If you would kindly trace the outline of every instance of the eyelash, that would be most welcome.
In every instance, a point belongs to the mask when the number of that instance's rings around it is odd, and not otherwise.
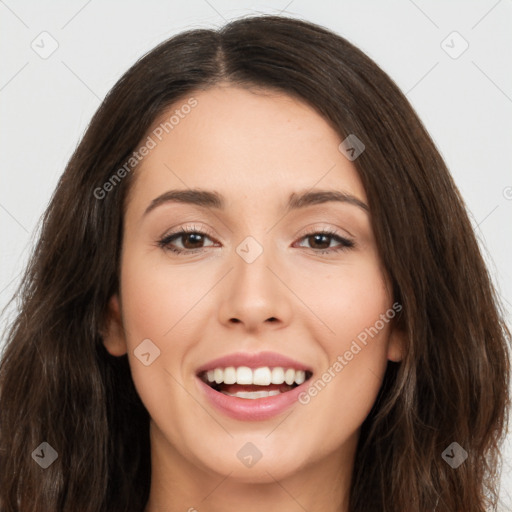
[[[195,228],[194,226],[190,227],[181,226],[180,230],[165,236],[156,243],[162,249],[171,251],[177,254],[181,254],[186,253],[191,254],[203,251],[206,248],[185,249],[181,249],[173,247],[169,244],[175,239],[178,239],[184,235],[191,234],[196,234],[212,238],[209,233]],[[331,238],[341,243],[340,247],[324,249],[315,249],[311,248],[316,254],[330,254],[348,250],[354,247],[355,243],[352,241],[339,235],[336,231],[327,229],[316,231],[312,231],[303,235],[300,240],[305,239],[314,235],[323,235]]]

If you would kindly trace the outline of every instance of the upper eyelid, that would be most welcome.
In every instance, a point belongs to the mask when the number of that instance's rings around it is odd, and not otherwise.
[[[178,234],[187,233],[197,233],[206,235],[212,238],[216,238],[214,234],[212,234],[210,230],[203,228],[199,228],[187,226],[181,226],[175,230],[165,234],[160,237],[162,239],[171,237]],[[307,235],[319,233],[330,234],[334,236],[343,236],[335,228],[329,227],[313,227],[302,230],[298,236],[302,237]],[[353,235],[348,232],[349,231],[343,230],[348,233],[349,237],[353,238]]]
[[[210,230],[201,227],[199,228],[195,226],[181,226],[175,230],[163,235],[160,239],[165,239],[181,234],[197,233],[205,235],[213,239],[217,238],[212,234]]]
[[[319,226],[318,223],[313,223],[313,226],[304,228],[295,236],[303,236],[318,232],[328,232],[333,235],[342,236],[339,232],[339,230],[346,232],[349,238],[356,238],[353,234],[345,228],[335,228],[331,226]],[[196,226],[195,224],[189,225],[183,223],[174,230],[161,236],[160,238],[166,238],[183,232],[190,233],[202,233],[214,238],[218,239],[209,228],[206,228],[202,226]]]

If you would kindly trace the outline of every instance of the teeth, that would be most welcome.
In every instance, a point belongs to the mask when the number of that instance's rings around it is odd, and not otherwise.
[[[284,375],[285,377],[284,369],[280,367],[277,367],[272,369],[271,383],[274,384],[280,384],[284,383]]]
[[[299,385],[305,382],[306,378],[305,371],[301,370],[299,370],[295,372],[295,383]]]
[[[224,370],[224,377],[223,382],[226,384],[232,384],[236,383],[237,379],[237,372],[235,368],[233,367],[229,367],[225,369]]]
[[[245,392],[229,393],[222,390],[222,393],[229,396],[233,396],[241,398],[249,399],[253,399],[264,398],[280,394],[280,390],[274,390],[270,391]]]
[[[219,384],[223,382],[224,378],[224,373],[222,369],[218,368],[217,367],[214,371],[214,379],[217,384]]]
[[[238,384],[245,385],[249,385],[253,384],[253,373],[251,369],[247,367],[239,367],[236,371],[236,383]]]
[[[285,373],[285,380],[286,384],[291,385],[294,383],[295,375],[295,370],[291,369],[287,369]]]
[[[306,380],[306,372],[303,370],[296,370],[292,368],[275,367],[271,369],[268,367],[262,367],[254,369],[242,366],[237,368],[233,367],[221,368],[216,368],[206,372],[206,381],[210,383],[223,384],[255,385],[266,386],[273,384],[279,385],[285,383],[288,385],[301,384]],[[254,392],[249,394],[253,396]]]
[[[258,368],[253,371],[253,384],[255,385],[268,386],[271,382],[271,371],[267,366],[262,368]]]

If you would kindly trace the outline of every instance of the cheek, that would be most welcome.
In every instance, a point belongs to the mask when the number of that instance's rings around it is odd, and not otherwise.
[[[306,304],[319,318],[323,327],[322,331],[318,330],[319,339],[323,339],[327,345],[328,353],[341,350],[348,340],[355,338],[361,333],[375,324],[381,314],[385,314],[391,305],[391,298],[386,287],[386,282],[375,257],[362,258],[357,261],[323,269],[315,268],[315,275],[311,275],[308,279],[302,282],[300,294]]]
[[[178,348],[179,342],[183,337],[177,335],[190,320],[189,315],[193,317],[201,311],[201,305],[198,301],[208,288],[203,280],[193,272],[166,265],[165,261],[152,264],[148,263],[151,259],[146,255],[134,254],[123,261],[122,282],[122,287],[124,322],[128,332],[129,342],[133,345],[139,343],[141,339],[150,338],[163,350],[169,347]]]
[[[340,291],[338,300],[331,296],[331,313],[335,334],[326,348],[329,353],[331,362],[342,356],[343,369],[340,373],[345,381],[345,385],[355,393],[366,389],[372,395],[376,393],[387,364],[387,341],[390,333],[389,314],[392,302],[386,286],[386,282],[377,262],[369,260],[366,265],[362,264],[352,272],[346,273],[335,283]]]
[[[342,265],[323,274],[317,274],[314,288],[309,282],[308,293],[305,287],[303,292],[324,324],[316,328],[316,338],[325,353],[325,368],[316,377],[302,403],[312,411],[325,411],[311,416],[316,428],[324,434],[326,442],[335,434],[330,433],[326,425],[338,424],[341,432],[355,432],[369,412],[378,393],[387,364],[387,342],[390,331],[390,313],[392,301],[386,287],[386,282],[377,261],[373,259],[361,260],[352,265]],[[330,419],[326,423],[324,415]]]
[[[125,328],[128,353],[133,380],[141,398],[148,409],[153,412],[163,405],[158,403],[157,396],[173,396],[177,391],[176,381],[182,382],[182,372],[181,363],[186,353],[190,348],[190,340],[185,331],[189,318],[197,314],[195,305],[199,291],[186,279],[184,272],[173,271],[148,263],[149,258],[134,252],[123,260],[121,277],[123,320]]]
[[[175,416],[180,407],[190,402],[179,383],[183,382],[183,361],[194,342],[195,336],[191,336],[190,323],[197,315],[201,315],[201,309],[198,300],[204,293],[205,285],[195,278],[190,279],[191,274],[159,263],[155,264],[145,255],[133,252],[123,260],[121,278],[123,319],[126,331],[128,354],[132,377],[139,396],[153,419],[159,424],[166,424],[173,436],[179,435],[180,422],[168,422],[168,418]],[[150,353],[147,366],[139,356],[143,353],[139,348],[145,343],[145,351]]]

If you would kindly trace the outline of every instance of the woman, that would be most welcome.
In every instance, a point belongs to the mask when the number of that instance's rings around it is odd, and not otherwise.
[[[496,509],[501,441],[506,430],[509,374],[508,332],[461,199],[441,157],[404,95],[379,67],[342,37],[310,23],[274,15],[235,20],[219,30],[193,30],[167,40],[141,59],[119,80],[98,110],[63,175],[43,219],[41,235],[20,289],[21,308],[7,339],[0,373],[0,511],[72,511],[263,510],[483,512]]]

